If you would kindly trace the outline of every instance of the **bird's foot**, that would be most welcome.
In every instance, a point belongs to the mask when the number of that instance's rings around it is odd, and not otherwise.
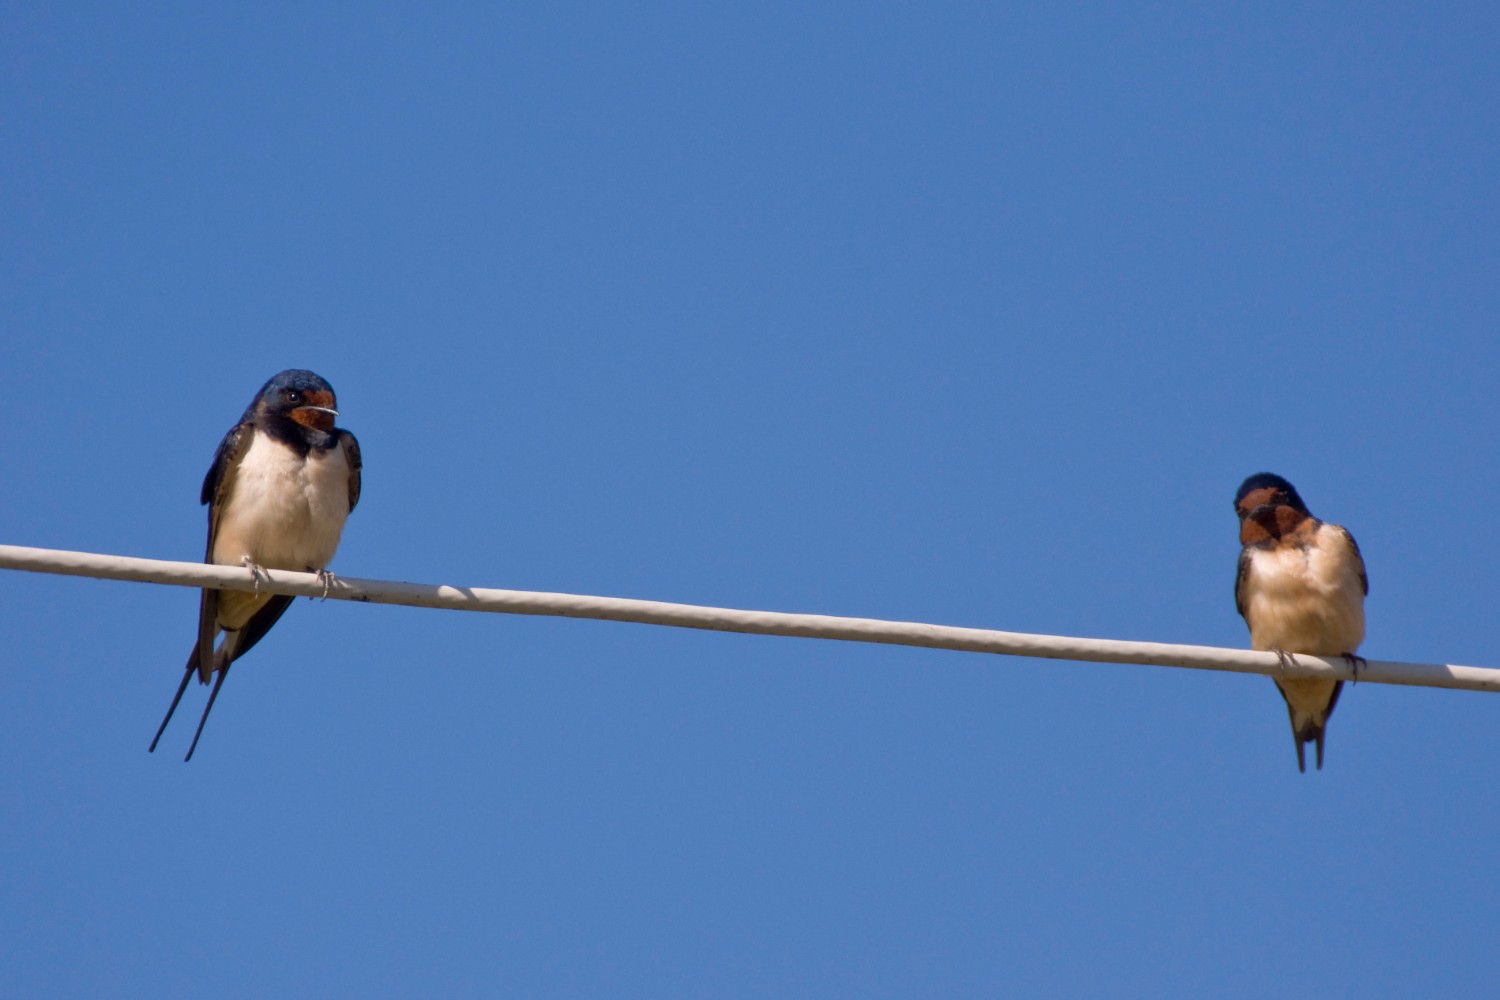
[[[1271,651],[1275,653],[1278,658],[1281,678],[1285,678],[1287,666],[1297,667],[1296,662],[1291,653],[1281,648],[1273,648]]]
[[[1353,678],[1353,683],[1358,683],[1360,669],[1368,664],[1366,658],[1359,656],[1352,652],[1346,652],[1341,654],[1342,658],[1349,664]]]
[[[326,601],[333,583],[337,579],[335,573],[325,568],[316,571],[316,575],[323,587],[321,599]]]
[[[254,561],[248,554],[242,557],[242,565],[250,571],[255,586],[253,593],[258,595],[263,576],[269,581],[269,575],[264,567]]]

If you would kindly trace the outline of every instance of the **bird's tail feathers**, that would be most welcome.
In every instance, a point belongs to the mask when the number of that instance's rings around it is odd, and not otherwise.
[[[203,661],[200,643],[195,641],[188,658],[182,680],[162,721],[147,751],[154,752],[166,728],[176,711],[190,681],[196,672],[201,674]],[[213,651],[207,661],[211,673],[217,672],[219,677],[211,695],[209,709],[232,659],[234,633],[228,633],[218,649]],[[197,733],[201,735],[203,724],[201,720]],[[196,734],[192,745],[196,746],[197,738]],[[206,709],[203,718],[206,722],[207,713]]]
[[[1299,772],[1305,773],[1305,744],[1315,743],[1315,766],[1321,771],[1323,764],[1326,727],[1337,703],[1343,684],[1342,680],[1334,684],[1325,704],[1313,711],[1299,698],[1295,698],[1279,680],[1277,686],[1286,701],[1298,760]]]
[[[199,648],[196,642],[190,653],[182,680],[167,711],[147,751],[153,753],[163,733],[179,704],[190,680],[198,666],[199,654]]]
[[[184,758],[184,762],[190,761],[197,746],[207,720],[217,698],[228,672],[229,662],[225,662],[222,668],[217,671],[217,677],[188,751]]]

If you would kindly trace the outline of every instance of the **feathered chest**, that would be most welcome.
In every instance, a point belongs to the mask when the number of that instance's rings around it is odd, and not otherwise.
[[[1346,532],[1334,525],[1319,524],[1316,530],[1296,539],[1285,538],[1269,546],[1246,546],[1239,590],[1240,606],[1251,631],[1252,643],[1257,649],[1280,648],[1295,652],[1331,655],[1356,650],[1364,635],[1362,563]]]
[[[305,455],[266,434],[257,432],[234,469],[218,515],[211,557],[215,563],[239,563],[247,556],[260,565],[293,570],[323,569],[332,558],[349,512],[350,468],[343,448],[311,449]]]

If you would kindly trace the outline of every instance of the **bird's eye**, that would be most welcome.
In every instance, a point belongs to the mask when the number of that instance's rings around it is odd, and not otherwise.
[[[301,397],[300,393],[295,390],[288,390],[287,395],[288,402],[299,402]]]

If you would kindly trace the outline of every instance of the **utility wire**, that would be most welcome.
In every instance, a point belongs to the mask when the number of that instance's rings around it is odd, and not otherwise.
[[[0,569],[193,587],[269,593],[452,610],[582,618],[743,633],[892,644],[1031,657],[1191,668],[1280,676],[1353,680],[1351,666],[1340,657],[1326,659],[1301,653],[1284,670],[1275,653],[1205,646],[1043,635],[896,621],[732,609],[607,597],[476,588],[336,577],[326,582],[315,574],[263,569],[257,580],[245,567],[157,560],[70,551],[0,545]],[[1357,681],[1500,692],[1500,669],[1456,665],[1368,660],[1359,666]]]

